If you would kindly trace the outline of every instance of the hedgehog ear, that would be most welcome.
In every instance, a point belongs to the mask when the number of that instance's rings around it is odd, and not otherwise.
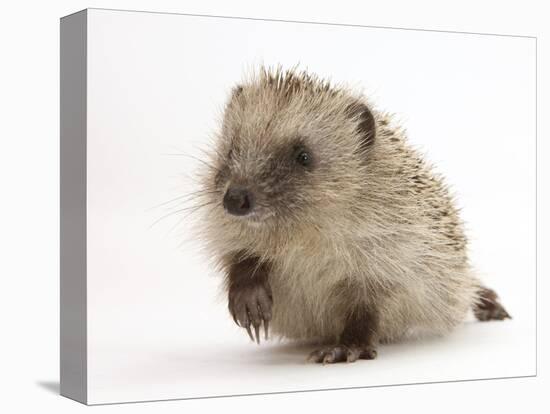
[[[352,118],[357,119],[357,131],[361,134],[362,138],[362,143],[361,147],[365,149],[371,146],[374,142],[376,134],[376,125],[374,117],[372,113],[368,107],[364,103],[358,102],[349,106],[349,110],[348,112]]]

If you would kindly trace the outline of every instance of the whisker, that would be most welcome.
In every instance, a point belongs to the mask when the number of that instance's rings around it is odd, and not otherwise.
[[[158,219],[153,222],[150,227],[151,228],[158,223],[163,220],[169,217],[179,213],[188,211],[191,213],[195,212],[199,209],[206,206],[213,204],[217,204],[216,203],[215,201],[209,201],[207,202],[196,206],[192,206],[180,209],[177,210],[166,214],[162,216]]]
[[[179,209],[181,205],[182,206],[185,206],[186,203],[194,203],[198,201],[205,200],[209,200],[206,198],[208,194],[199,194],[191,197],[187,199],[184,199],[180,201],[177,201],[172,205],[168,207],[165,207],[165,209]],[[189,206],[185,208],[192,208],[196,205],[192,204]]]
[[[212,157],[212,153],[202,148],[197,148],[197,150],[201,152],[207,159],[211,159]],[[222,159],[226,158],[224,156],[218,148],[214,147],[209,151],[213,151],[216,154],[218,158]]]
[[[178,249],[182,247],[184,243],[188,242],[189,241],[184,238],[178,245],[177,247]],[[211,213],[218,205],[218,203],[213,203],[212,207],[208,210],[208,213]],[[189,214],[191,214],[192,213],[188,213],[185,217],[182,218],[178,224],[185,219],[186,219]]]
[[[161,155],[176,156],[182,156],[187,157],[202,163],[203,164],[208,167],[213,169],[218,172],[221,172],[221,170],[209,163],[199,158],[193,156],[189,154],[179,153],[165,153]]]
[[[171,227],[172,228],[168,231],[167,235],[170,235],[175,229],[178,226],[185,220],[186,216],[182,217]]]
[[[191,193],[181,195],[161,203],[148,208],[146,211],[148,211],[170,204],[180,200],[184,201],[182,202],[189,201],[203,196],[217,194],[220,192],[217,190],[210,190],[212,191],[204,190],[198,190]]]

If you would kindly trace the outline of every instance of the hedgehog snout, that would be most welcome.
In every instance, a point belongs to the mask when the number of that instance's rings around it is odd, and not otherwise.
[[[230,214],[238,216],[243,216],[249,214],[253,210],[254,204],[254,196],[252,192],[245,188],[241,187],[229,187],[226,192],[223,199],[223,204],[226,211]]]

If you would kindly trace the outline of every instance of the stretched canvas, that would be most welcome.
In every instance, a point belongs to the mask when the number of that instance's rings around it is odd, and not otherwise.
[[[61,18],[61,394],[87,404],[95,404],[273,393],[529,376],[536,375],[536,39],[530,37],[374,27],[341,24],[97,9],[89,9]],[[471,314],[447,335],[409,338],[378,346],[376,359],[323,365],[307,358],[318,347],[306,341],[292,341],[275,333],[266,340],[263,325],[259,345],[237,324],[229,311],[224,269],[218,267],[200,232],[209,216],[204,209],[232,210],[226,201],[200,203],[204,169],[211,167],[211,155],[217,150],[226,108],[239,86],[266,70],[270,73],[305,73],[361,95],[401,126],[409,143],[446,180],[465,224],[469,261],[483,283],[496,291],[511,317],[500,321],[480,322]],[[308,320],[306,311],[289,316],[297,321]],[[304,275],[312,286],[317,285],[314,276]],[[274,312],[278,300],[273,294]]]

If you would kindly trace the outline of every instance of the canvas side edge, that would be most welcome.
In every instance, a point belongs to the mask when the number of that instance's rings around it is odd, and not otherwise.
[[[62,18],[60,22],[60,394],[64,396],[82,403],[87,404],[87,323],[86,254],[86,178],[87,84],[87,9]]]

